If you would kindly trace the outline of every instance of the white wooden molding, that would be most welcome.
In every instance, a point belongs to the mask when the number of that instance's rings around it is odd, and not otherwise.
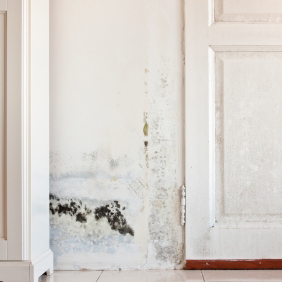
[[[209,28],[209,45],[260,45],[264,46],[275,45],[282,45],[282,25],[278,24],[257,24],[235,23],[213,23]]]
[[[49,250],[48,250],[37,258],[31,261],[12,261],[0,262],[0,281],[8,282],[12,281],[29,282],[38,282],[39,277],[46,272],[48,276],[53,274],[53,253]]]
[[[282,52],[282,45],[239,45],[210,45],[211,49],[216,52],[222,52],[220,51],[226,52],[230,51],[231,52],[274,52]]]
[[[7,11],[7,0],[0,0],[0,12]]]
[[[24,255],[23,250],[27,240],[23,233],[23,228],[26,224],[27,219],[25,215],[23,202],[24,198],[24,191],[25,187],[22,186],[23,173],[22,150],[23,146],[22,139],[23,122],[22,117],[22,102],[23,90],[22,83],[23,73],[22,55],[23,51],[22,38],[23,34],[22,31],[23,27],[22,18],[23,13],[22,6],[22,1],[13,0],[9,0],[9,10],[7,13],[7,125],[7,186],[7,228],[8,250],[8,260],[22,260],[27,258]]]
[[[7,260],[7,240],[3,238],[0,238],[0,261],[3,260]]]
[[[53,254],[51,250],[49,250],[47,251],[37,258],[31,261],[30,268],[30,282],[38,282],[39,277],[46,272],[48,276],[53,274]]]
[[[30,262],[28,261],[5,261],[7,262],[2,261],[1,263],[0,261],[0,281],[13,281],[30,282],[30,274],[29,276],[30,268]]]
[[[30,105],[31,101],[29,85],[30,83],[30,62],[29,64],[30,56],[30,33],[29,29],[30,23],[30,17],[29,13],[30,7],[30,1],[26,0],[22,2],[22,96],[22,114],[21,118],[22,122],[22,134],[21,138],[22,142],[22,201],[23,205],[22,208],[23,228],[22,232],[23,236],[23,254],[22,252],[23,259],[29,259],[31,254],[30,253],[30,240],[31,216],[30,218],[31,211],[30,207],[31,203],[30,198],[30,156],[31,152],[30,135]]]
[[[0,11],[0,140],[1,138],[0,145],[0,259],[7,259],[7,254],[6,229],[6,174],[6,40],[6,33],[7,19],[5,11]]]
[[[6,238],[0,239],[0,281],[32,281],[36,281],[44,273],[53,274],[53,255],[49,248],[49,0],[0,0],[0,14],[6,2],[8,9],[5,13],[7,21],[6,26],[7,41],[6,60],[6,97],[6,128],[7,158],[6,170],[7,212],[7,231]]]

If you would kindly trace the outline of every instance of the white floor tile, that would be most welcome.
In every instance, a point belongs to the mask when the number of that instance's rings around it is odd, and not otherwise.
[[[151,271],[103,271],[105,272],[97,271],[55,271],[52,276],[41,276],[41,282],[96,282],[99,277],[98,282],[189,282],[194,281],[196,282],[203,281],[201,271],[195,271],[153,270]],[[270,281],[282,282],[282,270],[240,270],[222,271],[212,270],[210,271],[202,271],[206,282],[231,282],[247,281],[272,282]]]
[[[53,275],[49,276],[43,275],[39,281],[42,282],[96,282],[100,275],[101,275],[101,271],[55,271]]]
[[[191,271],[169,270],[153,270],[149,271],[104,271],[100,277],[99,282],[184,282],[189,281],[189,282],[193,281],[197,282],[199,281],[203,282],[201,271]]]
[[[234,281],[258,281],[263,282],[278,281],[282,282],[282,270],[205,270],[204,272],[203,270],[203,275],[206,282],[217,281],[233,282]]]

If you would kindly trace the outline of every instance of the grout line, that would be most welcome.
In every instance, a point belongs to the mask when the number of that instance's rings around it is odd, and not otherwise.
[[[204,282],[205,282],[205,280],[204,275],[202,269],[201,271],[202,277]]]
[[[98,281],[103,273],[104,271],[105,270],[101,271],[100,275],[99,276],[96,281],[97,282],[98,282]]]

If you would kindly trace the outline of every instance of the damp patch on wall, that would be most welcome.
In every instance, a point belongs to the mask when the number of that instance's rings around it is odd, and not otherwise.
[[[110,156],[106,151],[98,151],[80,154],[65,154],[58,152],[50,153],[50,166],[52,172],[58,171],[50,175],[50,243],[55,259],[55,268],[68,270],[77,269],[116,269],[127,267],[134,268],[139,268],[146,263],[147,255],[147,231],[146,200],[147,196],[146,180],[142,177],[144,165],[140,166],[135,164],[128,156]],[[141,145],[140,154],[143,154]],[[116,167],[111,168],[114,162]]]

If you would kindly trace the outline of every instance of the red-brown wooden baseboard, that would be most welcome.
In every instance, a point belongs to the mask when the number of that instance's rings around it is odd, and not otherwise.
[[[260,260],[187,260],[186,263],[186,269],[189,270],[223,270],[256,269],[282,269],[282,259],[262,259]]]

